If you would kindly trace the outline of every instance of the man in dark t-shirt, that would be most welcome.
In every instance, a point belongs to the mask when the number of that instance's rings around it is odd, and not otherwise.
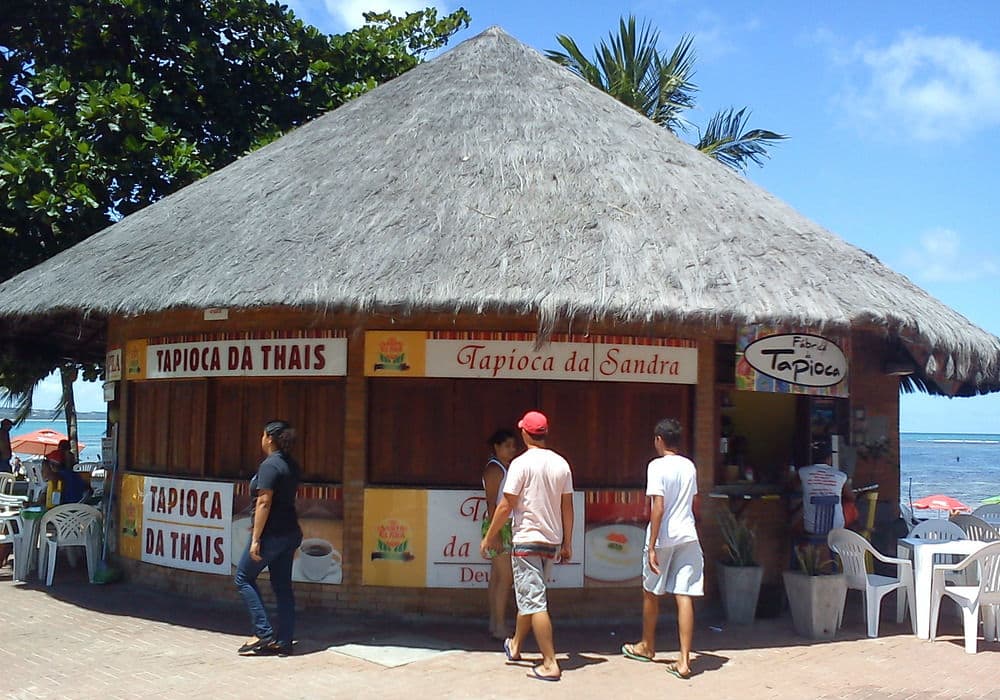
[[[83,499],[87,487],[81,476],[72,469],[78,461],[70,448],[70,441],[63,440],[58,443],[57,449],[45,455],[45,461],[43,467],[43,474],[46,480],[57,482],[57,487],[61,493],[59,504],[78,503]]]

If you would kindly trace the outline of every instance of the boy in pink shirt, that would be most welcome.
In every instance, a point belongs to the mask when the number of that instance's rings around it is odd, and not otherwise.
[[[504,488],[504,499],[497,505],[490,527],[481,544],[481,552],[485,558],[488,551],[498,547],[500,529],[513,512],[512,564],[518,613],[514,637],[504,640],[504,649],[508,660],[519,660],[521,646],[528,632],[532,631],[542,655],[542,663],[531,670],[534,678],[554,682],[560,679],[561,672],[555,657],[551,620],[548,614],[545,582],[555,559],[568,560],[572,557],[573,509],[572,495],[573,489],[571,470],[565,459],[544,445],[548,431],[548,419],[540,412],[530,411],[517,423],[527,450],[511,462]]]

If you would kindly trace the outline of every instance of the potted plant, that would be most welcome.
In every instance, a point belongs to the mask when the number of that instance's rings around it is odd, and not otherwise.
[[[763,569],[755,561],[755,533],[744,520],[737,518],[726,508],[720,512],[718,517],[726,555],[725,559],[719,563],[720,577],[720,587],[727,621],[732,624],[751,624],[755,616],[761,584]]]
[[[845,575],[839,571],[826,546],[809,544],[796,547],[795,551],[800,570],[783,572],[783,579],[796,633],[814,639],[828,640],[833,638],[842,618],[847,589]]]

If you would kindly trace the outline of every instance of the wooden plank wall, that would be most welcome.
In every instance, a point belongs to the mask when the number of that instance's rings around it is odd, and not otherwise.
[[[364,376],[364,330],[494,330],[535,332],[536,317],[486,314],[363,315],[263,309],[231,312],[227,321],[205,321],[201,310],[180,311],[109,322],[110,345],[123,347],[128,339],[199,333],[265,330],[344,329],[348,332],[348,378],[334,379],[167,380],[124,383],[113,406],[125,428],[120,447],[130,470],[145,464],[154,473],[249,479],[261,457],[259,443],[262,421],[278,416],[291,420],[303,438],[298,450],[309,481],[343,483],[345,585],[306,587],[310,602],[366,610],[401,609],[396,600],[411,601],[402,607],[423,612],[455,612],[448,603],[459,595],[463,612],[481,605],[481,591],[455,591],[453,596],[361,586],[363,495],[368,484],[478,486],[488,435],[499,426],[513,425],[524,410],[542,407],[552,418],[552,446],[565,454],[575,469],[577,487],[643,487],[654,422],[664,416],[680,418],[698,471],[699,490],[705,496],[715,484],[715,459],[720,431],[716,342],[734,343],[735,328],[581,322],[564,323],[553,332],[689,338],[698,342],[699,366],[697,386],[416,379],[370,380]],[[877,464],[858,465],[860,475],[883,483],[881,500],[896,499],[898,485],[898,380],[880,375],[881,338],[873,332],[853,334],[852,403],[890,417],[891,453]],[[761,547],[769,551],[763,558],[775,570],[782,565],[787,515],[782,507],[750,515],[761,522]],[[709,570],[709,589],[714,588],[713,564],[722,547],[712,505],[706,508],[699,526]],[[585,590],[553,592],[600,610],[619,591]],[[168,588],[202,580],[194,573],[133,565],[144,576],[166,575]],[[632,606],[633,592],[620,590],[624,606]],[[859,362],[861,351],[872,356]]]

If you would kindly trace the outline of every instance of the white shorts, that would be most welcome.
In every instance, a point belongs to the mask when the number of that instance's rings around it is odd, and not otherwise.
[[[541,556],[536,554],[528,556],[518,555],[516,544],[512,558],[513,585],[516,605],[519,614],[528,615],[547,611],[547,600],[546,581],[551,577],[551,568],[555,559],[549,556]]]
[[[699,542],[693,541],[671,546],[659,547],[656,550],[660,573],[656,575],[650,568],[648,558],[648,548],[644,547],[643,556],[643,589],[658,596],[669,594],[692,596],[704,596],[703,572],[704,561]]]

